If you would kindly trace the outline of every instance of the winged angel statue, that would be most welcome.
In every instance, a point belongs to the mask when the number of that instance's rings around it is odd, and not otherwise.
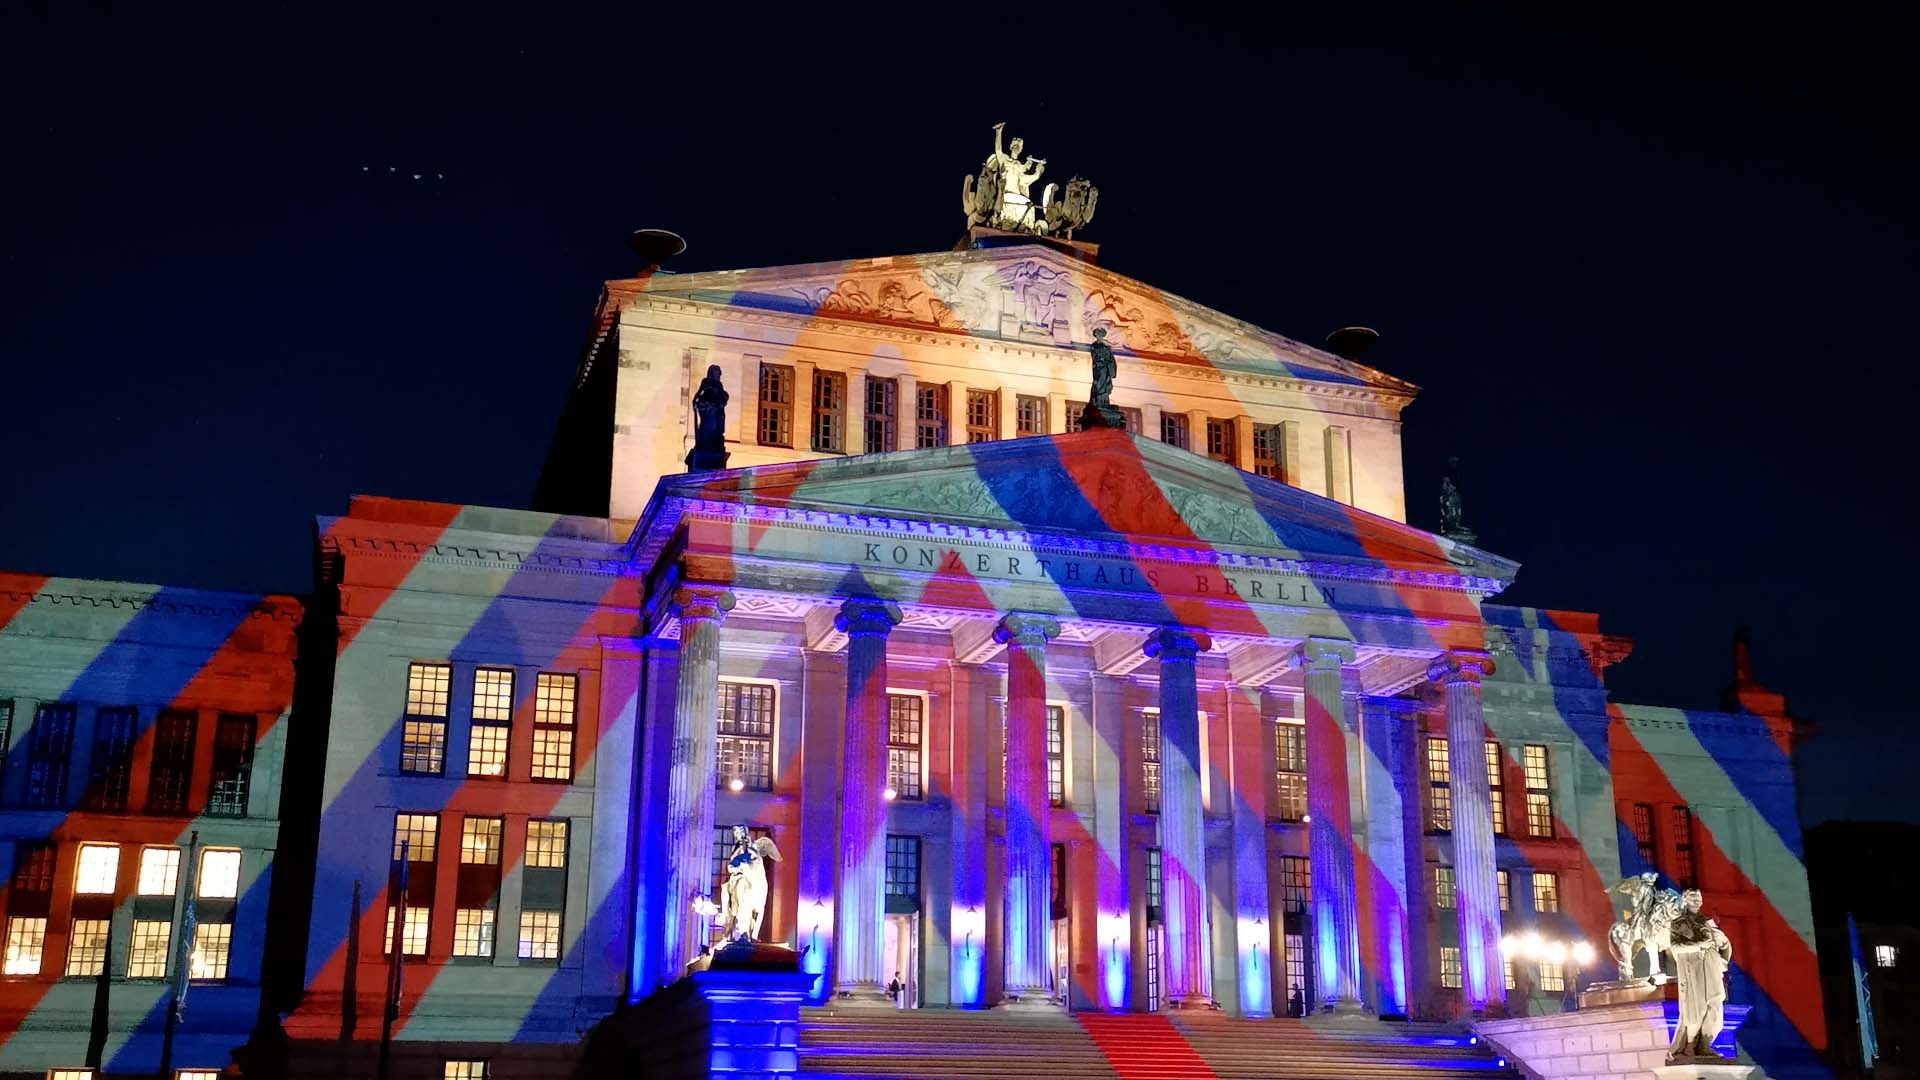
[[[767,861],[780,862],[780,854],[771,837],[752,838],[745,824],[733,827],[733,846],[727,861],[727,877],[723,886],[721,911],[724,937],[727,941],[753,941],[758,939],[769,890]]]
[[[963,184],[963,209],[970,225],[1070,239],[1074,231],[1087,225],[1093,217],[1099,191],[1083,178],[1073,177],[1063,189],[1056,183],[1047,184],[1036,206],[1029,191],[1045,170],[1047,160],[1029,156],[1021,161],[1025,141],[1015,136],[1003,149],[1004,123],[996,124],[994,150],[983,164],[978,177],[968,175]]]

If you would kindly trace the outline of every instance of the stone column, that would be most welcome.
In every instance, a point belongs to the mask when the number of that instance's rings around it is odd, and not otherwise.
[[[1352,642],[1309,637],[1295,656],[1296,665],[1304,668],[1308,773],[1308,797],[1312,903],[1312,941],[1318,1005],[1322,1011],[1358,1011],[1361,1007],[1350,785],[1347,769],[1347,742],[1341,666],[1355,657]]]
[[[1046,989],[1051,960],[1048,944],[1051,925],[1051,808],[1048,786],[1046,732],[1047,708],[1046,643],[1061,630],[1057,621],[1044,615],[1016,613],[1007,615],[995,630],[995,639],[1007,646],[1007,761],[1005,905],[1006,1005],[1055,1007]]]
[[[1505,1001],[1504,969],[1500,950],[1501,928],[1488,776],[1485,754],[1486,735],[1480,679],[1493,670],[1493,660],[1482,650],[1452,650],[1433,660],[1429,676],[1444,688],[1452,804],[1452,838],[1464,992],[1471,1011],[1482,1014],[1489,1001]]]
[[[673,599],[680,618],[680,658],[677,679],[666,820],[666,887],[663,894],[663,924],[662,981],[671,982],[682,976],[686,965],[704,944],[704,918],[696,917],[691,906],[696,897],[710,897],[714,830],[719,656],[718,643],[720,621],[734,605],[733,594],[718,586],[690,583],[675,591]]]
[[[854,598],[844,602],[835,626],[848,636],[846,714],[841,800],[840,878],[836,915],[836,987],[840,996],[889,1004],[883,962],[886,802],[883,796],[887,769],[887,638],[902,616],[897,604],[880,599]]]
[[[1153,633],[1145,642],[1145,652],[1160,661],[1161,780],[1161,811],[1159,817],[1163,897],[1163,924],[1166,937],[1166,992],[1173,1007],[1206,1007],[1212,1004],[1207,968],[1209,948],[1207,886],[1203,808],[1201,798],[1198,703],[1195,675],[1196,654],[1211,647],[1205,633],[1169,626]]]

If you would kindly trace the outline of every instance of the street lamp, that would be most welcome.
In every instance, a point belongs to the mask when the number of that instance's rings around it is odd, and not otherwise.
[[[1561,968],[1563,1003],[1561,1011],[1570,1011],[1577,1002],[1575,988],[1582,970],[1593,962],[1595,955],[1592,945],[1584,940],[1568,941],[1546,938],[1535,929],[1522,934],[1504,936],[1501,942],[1501,953],[1509,959],[1525,959],[1554,965]],[[1572,960],[1572,970],[1568,971],[1565,965]]]

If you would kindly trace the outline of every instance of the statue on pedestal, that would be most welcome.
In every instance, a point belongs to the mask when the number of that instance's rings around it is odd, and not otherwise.
[[[1649,954],[1649,979],[1657,983],[1665,980],[1660,955],[1669,950],[1670,927],[1681,909],[1681,895],[1673,890],[1658,888],[1658,873],[1646,872],[1617,884],[1611,891],[1628,896],[1629,908],[1609,930],[1608,938],[1610,950],[1618,965],[1620,983],[1634,982],[1635,955],[1643,949]]]
[[[1125,416],[1109,402],[1114,380],[1117,371],[1117,363],[1111,348],[1105,341],[1106,328],[1096,328],[1093,332],[1095,340],[1090,347],[1092,359],[1092,382],[1088,403],[1081,417],[1083,429],[1090,430],[1100,428],[1126,429]]]
[[[690,471],[704,471],[724,468],[729,456],[725,448],[725,409],[730,397],[721,382],[722,368],[718,365],[711,365],[692,399],[695,416],[695,435],[694,446],[685,459]]]
[[[1703,898],[1699,889],[1687,889],[1682,895],[1680,912],[1673,919],[1669,933],[1677,972],[1679,1017],[1667,1060],[1669,1064],[1725,1060],[1712,1045],[1725,1026],[1726,982],[1731,956],[1730,941],[1713,920],[1701,914]]]
[[[729,943],[737,941],[752,942],[758,939],[769,889],[767,861],[780,862],[780,853],[770,837],[752,838],[746,825],[735,825],[733,829],[733,845],[727,861],[727,877],[722,890],[723,935]]]
[[[1070,239],[1074,230],[1091,222],[1099,193],[1087,180],[1076,176],[1067,183],[1063,197],[1056,198],[1061,189],[1057,183],[1047,184],[1037,205],[1031,197],[1029,188],[1040,178],[1048,162],[1030,155],[1023,161],[1024,140],[1015,136],[1003,149],[1004,123],[996,124],[994,149],[982,166],[977,178],[969,174],[963,184],[963,210],[970,226]]]
[[[1448,468],[1441,481],[1440,508],[1440,534],[1451,539],[1464,543],[1473,543],[1477,535],[1465,526],[1463,520],[1463,501],[1455,476],[1459,466],[1459,459],[1451,456],[1448,460]]]

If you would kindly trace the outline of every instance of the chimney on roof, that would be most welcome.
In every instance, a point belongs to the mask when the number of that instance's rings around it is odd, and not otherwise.
[[[1374,344],[1380,336],[1378,332],[1370,328],[1359,326],[1346,326],[1334,330],[1328,334],[1324,340],[1328,351],[1347,360],[1356,360]]]
[[[643,228],[635,230],[629,235],[628,242],[630,248],[642,259],[643,265],[637,276],[645,276],[659,270],[664,262],[684,252],[687,246],[685,240],[676,233],[662,229]]]

